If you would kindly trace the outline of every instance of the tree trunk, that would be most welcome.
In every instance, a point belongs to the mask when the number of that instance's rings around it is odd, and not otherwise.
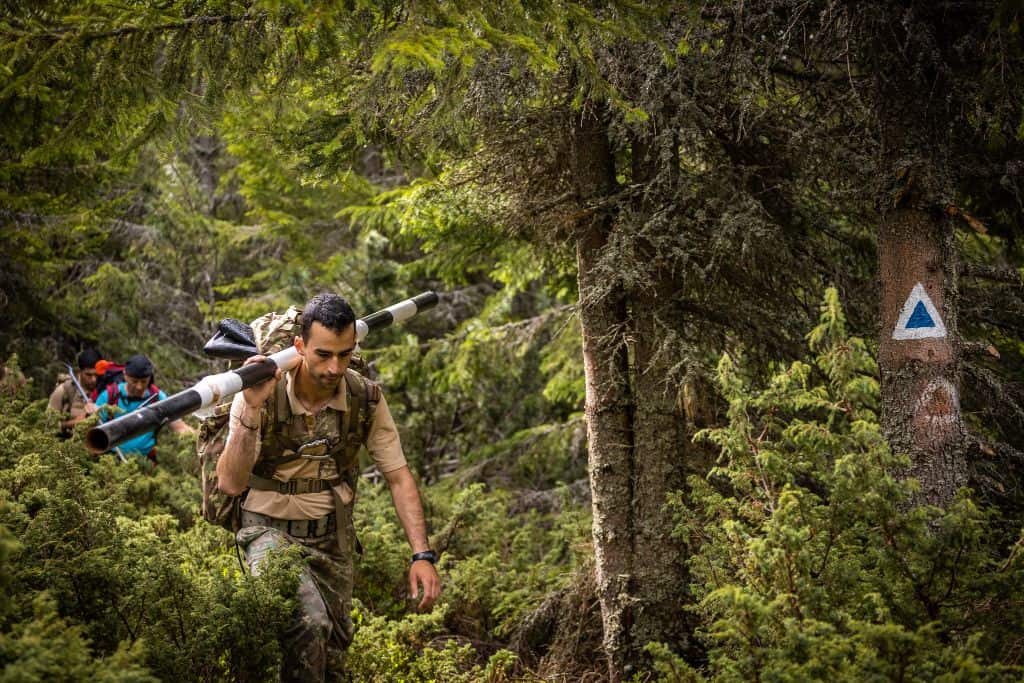
[[[893,451],[909,454],[912,463],[905,475],[919,480],[921,490],[914,503],[946,506],[968,478],[964,450],[964,430],[959,401],[959,366],[956,311],[956,257],[951,220],[937,210],[910,206],[899,206],[883,214],[878,246],[881,287],[881,337],[879,351],[883,428]]]
[[[665,642],[678,652],[693,657],[692,628],[682,609],[689,601],[689,584],[685,550],[682,542],[671,537],[674,526],[673,515],[666,508],[668,494],[684,489],[691,444],[679,388],[672,383],[672,368],[679,360],[677,350],[664,346],[672,331],[680,332],[685,321],[672,309],[672,297],[677,288],[669,273],[655,267],[650,282],[640,291],[631,292],[630,309],[634,333],[634,472],[633,476],[634,544],[634,626],[631,636],[635,649],[651,641]],[[648,185],[656,180],[660,156],[653,139],[637,136],[632,142],[632,184]],[[660,256],[654,246],[639,235],[639,249],[648,263],[657,264]],[[651,212],[641,198],[635,206],[640,221]],[[668,174],[679,165],[674,157],[666,163]]]
[[[957,254],[952,223],[944,204],[954,196],[952,134],[955,119],[963,113],[950,107],[951,101],[935,95],[955,89],[946,59],[960,48],[953,48],[963,28],[973,24],[977,9],[970,3],[939,12],[927,3],[902,3],[869,20],[882,31],[871,31],[865,49],[869,51],[875,85],[875,110],[880,126],[881,156],[878,178],[890,185],[880,194],[881,218],[878,252],[881,293],[879,361],[882,400],[881,417],[883,429],[893,451],[909,455],[911,463],[904,475],[918,480],[921,488],[912,503],[946,506],[967,479],[964,426],[960,406],[960,344],[957,321]]]
[[[618,287],[609,287],[599,265],[613,222],[607,212],[585,208],[614,193],[615,173],[604,108],[593,104],[583,111],[572,133],[572,158],[579,199],[585,210],[576,227],[580,311],[586,384],[586,411],[597,591],[601,607],[605,650],[611,681],[623,680],[632,657],[630,635],[633,620],[630,589],[633,566],[632,476],[633,472],[632,398],[630,387],[628,353],[624,335],[627,312],[623,294]]]
[[[673,514],[665,508],[669,493],[684,489],[689,438],[681,401],[677,398],[677,387],[669,386],[670,368],[677,359],[660,347],[665,338],[658,315],[665,311],[663,296],[653,296],[651,301],[634,300],[632,309],[635,323],[635,388],[633,505],[634,513],[634,591],[635,595],[633,641],[637,648],[651,641],[665,642],[677,651],[688,653],[692,648],[683,607],[688,601],[688,575],[683,544],[670,536],[674,526]]]

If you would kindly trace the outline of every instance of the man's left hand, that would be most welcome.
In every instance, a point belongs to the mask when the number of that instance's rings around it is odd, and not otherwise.
[[[426,560],[419,560],[412,563],[409,570],[409,576],[410,598],[414,599],[421,594],[417,587],[422,587],[422,597],[418,605],[419,610],[430,609],[439,596],[441,588],[439,576],[433,564]]]

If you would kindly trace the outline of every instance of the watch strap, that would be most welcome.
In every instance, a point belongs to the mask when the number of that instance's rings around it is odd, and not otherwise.
[[[438,557],[437,553],[432,549],[415,553],[414,553],[410,562],[414,562],[422,560],[426,560],[432,564],[436,564]]]

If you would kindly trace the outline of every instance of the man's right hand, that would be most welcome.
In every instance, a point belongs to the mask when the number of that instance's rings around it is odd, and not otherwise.
[[[274,377],[244,390],[243,395],[245,401],[248,406],[253,409],[261,408],[264,403],[272,394],[277,382],[281,377],[281,371],[279,367],[275,373]],[[243,365],[248,365],[254,363],[260,363],[267,359],[265,355],[256,355],[247,359]]]

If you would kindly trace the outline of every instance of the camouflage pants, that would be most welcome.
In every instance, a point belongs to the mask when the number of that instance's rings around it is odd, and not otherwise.
[[[306,565],[300,575],[298,591],[299,608],[282,642],[282,662],[280,680],[301,682],[342,680],[345,653],[352,640],[351,602],[354,569],[350,544],[340,542],[338,533],[315,539],[301,539],[290,536],[279,530],[264,526],[248,526],[238,531],[237,539],[253,575],[259,575],[261,561],[275,549],[297,544],[302,547]]]

